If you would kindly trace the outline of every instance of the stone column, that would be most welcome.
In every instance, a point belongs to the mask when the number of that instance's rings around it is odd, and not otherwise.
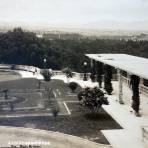
[[[111,84],[112,76],[112,67],[109,65],[105,65],[104,69],[105,67],[104,71],[105,69],[104,74],[104,88],[108,95],[112,95],[111,94],[113,90],[112,83]]]
[[[97,67],[96,65],[97,69],[96,71],[97,75],[97,82],[99,83],[99,87],[102,88],[102,79],[103,67],[103,63],[97,61]]]
[[[140,102],[139,91],[139,86],[140,78],[138,76],[134,75],[132,75],[131,78],[131,83],[133,94],[132,98],[133,102],[132,103],[132,107],[135,112],[136,117],[137,116],[140,116],[139,111]]]
[[[87,81],[87,62],[84,62],[84,74],[83,81]]]
[[[90,65],[92,69],[93,66],[93,59],[90,59]]]
[[[123,92],[122,81],[123,83],[122,75],[122,71],[119,69],[117,69],[118,76],[119,86],[119,102],[120,104],[124,104],[123,99]]]
[[[95,60],[92,60],[92,61],[91,65],[92,63],[91,67],[91,71],[90,78],[92,82],[95,82],[95,76],[96,72],[95,65],[96,67],[95,62]]]
[[[127,71],[127,84],[130,89],[130,75]]]

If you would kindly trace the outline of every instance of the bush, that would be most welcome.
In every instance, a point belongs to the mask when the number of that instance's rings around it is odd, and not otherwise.
[[[72,70],[70,68],[66,68],[61,71],[66,74],[67,78],[72,78],[73,76]]]
[[[41,73],[43,76],[45,81],[50,81],[51,80],[51,76],[52,76],[51,72],[48,71],[50,70],[45,69],[41,71]]]
[[[79,85],[75,82],[71,82],[70,81],[69,86],[73,93],[74,93],[78,86]]]
[[[103,105],[101,104],[108,105],[109,103],[107,99],[107,97],[105,97],[105,93],[101,90],[99,88],[95,87],[94,89],[87,88],[83,91],[79,92],[78,96],[78,100],[79,100],[81,105],[86,107],[92,111],[93,112],[99,111],[97,110]]]
[[[10,68],[11,70],[15,70],[16,67],[15,64],[12,64]]]

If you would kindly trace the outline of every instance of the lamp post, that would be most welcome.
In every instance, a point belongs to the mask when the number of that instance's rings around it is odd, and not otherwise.
[[[44,61],[44,69],[46,69],[46,61],[47,61],[45,57],[43,61]]]
[[[83,81],[87,81],[87,76],[86,72],[87,68],[87,62],[84,62],[84,74]]]

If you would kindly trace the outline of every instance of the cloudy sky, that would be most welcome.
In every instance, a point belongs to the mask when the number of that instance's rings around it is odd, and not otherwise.
[[[148,30],[148,0],[0,0],[0,23],[10,23],[20,25],[24,24],[25,25],[37,25],[57,27],[75,27],[82,28],[115,29],[125,29],[144,30]]]

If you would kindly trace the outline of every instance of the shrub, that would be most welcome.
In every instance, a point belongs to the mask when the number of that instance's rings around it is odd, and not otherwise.
[[[74,93],[78,86],[79,85],[75,82],[71,82],[70,81],[69,86],[73,93]]]
[[[52,76],[51,72],[48,71],[50,70],[45,69],[41,71],[41,73],[43,76],[45,81],[50,81],[51,80],[51,76]]]
[[[66,74],[67,78],[72,78],[73,76],[73,74],[70,68],[66,68],[61,71]]]
[[[81,105],[86,107],[92,111],[93,112],[99,111],[97,110],[103,105],[101,104],[108,105],[109,103],[107,99],[107,97],[105,97],[105,93],[101,90],[99,88],[95,87],[94,89],[87,88],[83,91],[79,92],[78,96],[78,100],[79,100]]]
[[[12,64],[10,68],[11,70],[15,70],[16,68],[15,64]]]

